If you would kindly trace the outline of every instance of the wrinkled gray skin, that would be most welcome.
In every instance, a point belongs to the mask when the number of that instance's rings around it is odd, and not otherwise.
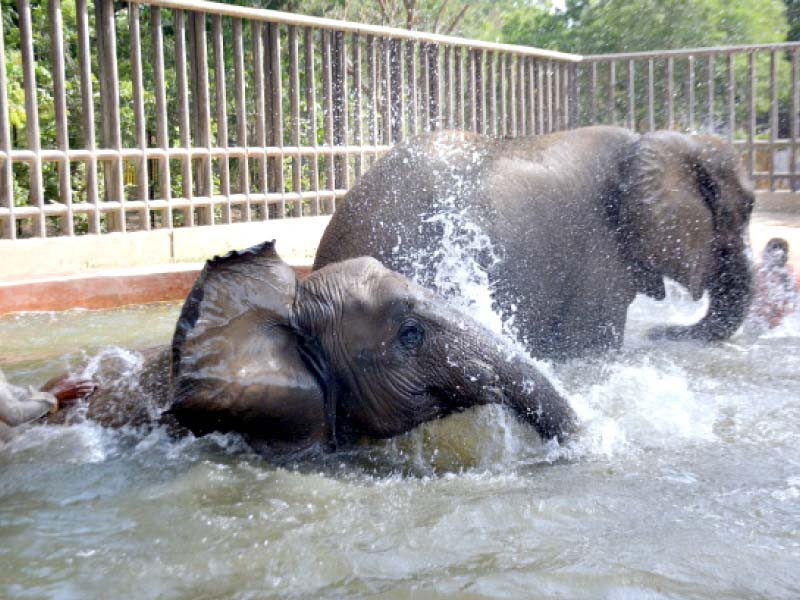
[[[362,176],[340,204],[323,237],[316,256],[315,268],[356,256],[374,256],[387,266],[432,288],[444,245],[453,246],[472,235],[463,223],[475,224],[491,241],[493,253],[481,252],[474,257],[488,273],[496,304],[506,317],[513,316],[521,339],[537,357],[566,358],[621,345],[628,307],[638,291],[660,300],[665,296],[663,276],[681,283],[697,299],[708,289],[711,304],[705,318],[692,326],[659,328],[652,336],[678,339],[719,340],[732,336],[746,315],[751,293],[751,279],[744,236],[753,204],[753,191],[741,173],[736,153],[719,138],[661,131],[642,135],[617,127],[589,127],[539,137],[496,140],[458,132],[441,132],[418,137],[395,147]],[[458,214],[455,234],[446,239],[441,214]]]
[[[563,438],[576,429],[575,414],[536,367],[514,356],[502,339],[450,308],[438,296],[366,257],[325,267],[301,281],[277,255],[271,242],[209,261],[183,306],[170,349],[151,352],[137,380],[106,381],[91,399],[88,415],[108,425],[140,424],[162,419],[201,434],[213,431],[238,431],[257,449],[268,454],[303,451],[310,448],[335,449],[363,437],[384,438],[401,434],[424,422],[483,403],[504,403],[545,438]]]

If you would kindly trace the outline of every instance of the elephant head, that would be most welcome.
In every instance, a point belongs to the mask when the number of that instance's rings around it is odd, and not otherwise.
[[[687,288],[695,299],[699,299],[705,290],[709,291],[710,304],[707,314],[696,324],[686,327],[668,326],[651,332],[652,337],[712,340],[726,339],[736,331],[746,316],[751,296],[751,273],[746,251],[746,230],[754,203],[752,188],[742,173],[737,155],[731,147],[718,138],[709,136],[689,136],[666,131],[644,134],[635,143],[626,163],[627,179],[619,206],[619,218],[623,249],[637,273],[640,290],[657,299],[663,299],[665,293],[662,276],[670,277]]]
[[[575,429],[575,416],[568,404],[531,364],[514,356],[497,336],[445,305],[442,299],[369,258],[357,258],[329,265],[299,282],[269,242],[209,261],[184,304],[172,343],[172,372],[173,400],[170,412],[181,424],[200,434],[215,430],[241,431],[256,447],[265,452],[293,451],[314,446],[331,449],[364,436],[383,438],[403,433],[423,422],[485,402],[505,403],[546,438],[562,438]]]

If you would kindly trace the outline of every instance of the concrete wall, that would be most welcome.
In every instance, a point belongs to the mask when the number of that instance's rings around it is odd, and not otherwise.
[[[214,255],[223,254],[233,249],[241,249],[266,240],[276,239],[278,251],[285,261],[294,265],[311,265],[316,248],[330,217],[322,216],[191,228],[128,233],[116,233],[70,237],[36,238],[12,241],[0,239],[0,281],[28,280],[84,273],[100,269],[115,269],[175,263],[202,262]]]

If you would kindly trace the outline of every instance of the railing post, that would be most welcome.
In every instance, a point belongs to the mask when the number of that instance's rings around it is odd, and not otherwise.
[[[69,142],[67,116],[64,49],[63,36],[63,23],[61,5],[61,0],[48,0],[48,14],[50,22],[50,36],[52,48],[52,64],[53,92],[56,132],[56,142],[58,147],[65,155],[64,159],[58,162],[59,186],[59,195],[61,202],[66,207],[66,213],[62,219],[61,228],[63,234],[70,236],[74,235],[74,225],[72,203],[72,188],[70,172],[70,162],[68,157]]]
[[[715,81],[715,57],[714,53],[707,56],[707,122],[706,126],[708,133],[714,133],[715,129],[715,112],[714,108],[715,100],[715,91],[714,87]]]
[[[244,63],[243,33],[242,20],[236,17],[233,21],[234,51],[234,69],[237,133],[237,145],[245,151],[238,161],[239,175],[239,190],[245,199],[241,209],[243,221],[248,222],[252,221],[252,208],[250,196],[251,187],[250,176],[250,163],[248,159],[248,141],[247,126],[248,118],[246,98],[246,79]]]
[[[34,56],[30,4],[29,0],[18,0],[19,24],[25,98],[26,126],[29,149],[34,153],[34,159],[31,164],[30,171],[30,185],[29,198],[39,211],[36,221],[36,236],[46,237],[46,221],[44,213],[44,193],[42,168],[37,90],[35,74],[35,54]]]
[[[648,61],[648,125],[649,131],[654,131],[655,129],[654,96],[654,60],[650,57]]]
[[[178,109],[178,119],[180,142],[181,147],[186,153],[181,160],[181,177],[182,195],[188,202],[188,207],[182,210],[185,226],[191,227],[195,225],[194,212],[193,171],[192,158],[190,153],[191,147],[191,136],[189,98],[186,63],[186,28],[185,15],[183,11],[178,10],[174,12],[175,32],[175,51]]]
[[[790,192],[794,192],[798,189],[796,169],[797,153],[798,118],[800,111],[800,98],[798,95],[798,51],[796,48],[791,51],[791,80],[790,101],[791,105],[790,124]]]
[[[146,159],[147,141],[145,118],[144,97],[142,67],[141,42],[139,19],[140,6],[133,1],[129,6],[128,16],[129,20],[131,67],[131,80],[133,91],[133,102],[135,137],[137,147],[142,151],[142,157],[135,162],[138,166],[136,184],[138,192],[135,197],[141,200],[144,205],[140,213],[141,229],[150,230],[151,226],[150,221],[147,158]]]
[[[167,201],[167,207],[162,213],[162,227],[173,228],[173,218],[171,196],[171,177],[169,156],[166,154],[169,149],[168,119],[164,70],[164,49],[161,10],[157,5],[150,8],[155,86],[157,143],[160,148],[166,155],[158,160],[159,169],[158,176],[160,198]]]
[[[419,121],[419,98],[417,82],[418,79],[416,49],[417,47],[416,42],[410,40],[406,42],[405,54],[406,72],[406,79],[408,91],[407,126],[409,135],[416,135],[418,131]]]
[[[267,92],[270,97],[269,107],[271,111],[267,113],[268,132],[268,141],[269,145],[280,149],[280,155],[271,159],[271,167],[269,171],[270,181],[269,192],[280,192],[282,196],[276,208],[276,214],[278,218],[285,218],[286,214],[284,173],[283,168],[284,156],[283,152],[284,140],[283,109],[283,72],[281,62],[280,29],[278,23],[270,23],[266,30],[267,42],[265,46],[267,63],[265,66],[267,74],[266,80],[268,84]],[[340,32],[341,39],[338,40],[337,48],[341,45],[339,60],[343,61],[345,49],[344,42],[344,34]],[[346,122],[347,106],[345,97],[343,110],[345,117],[344,127],[346,132]]]
[[[312,216],[320,213],[318,154],[316,94],[315,57],[313,36],[314,32],[311,28],[306,28],[304,32],[304,67],[306,87],[306,99],[307,123],[306,134],[307,144],[314,150],[309,159],[309,175],[311,191],[315,192],[311,207]]]
[[[627,64],[628,74],[628,80],[627,85],[628,89],[627,110],[628,110],[627,125],[629,129],[634,130],[636,126],[635,89],[635,65],[633,60],[629,60]]]
[[[439,65],[439,56],[438,45],[429,42],[425,47],[426,53],[426,72],[428,92],[428,108],[429,126],[431,130],[437,129],[441,126],[440,110]]]
[[[0,232],[0,237],[5,237],[9,239],[16,239],[16,224],[13,183],[14,179],[11,155],[11,137],[6,73],[5,46],[3,20],[3,8],[0,4],[0,150],[6,154],[0,165],[0,207],[7,209],[8,213],[4,221],[3,232]]]
[[[223,43],[222,21],[220,15],[213,15],[213,37],[216,113],[217,128],[216,137],[217,146],[226,150],[219,162],[220,184],[220,193],[226,200],[222,206],[221,219],[224,224],[232,223],[230,177],[230,158],[227,152],[228,144],[228,133],[227,92]]]
[[[362,147],[359,153],[356,157],[355,166],[355,177],[359,178],[363,171],[364,166],[362,108],[362,74],[361,67],[362,59],[360,37],[358,33],[353,33],[351,37],[353,80],[353,143],[357,146]]]
[[[117,151],[121,150],[120,116],[119,109],[119,86],[117,66],[116,35],[114,20],[114,0],[95,0],[97,35],[98,62],[100,69],[100,87],[103,146]],[[126,232],[126,223],[122,157],[118,156],[105,163],[104,173],[106,200],[120,203],[116,213],[106,213],[107,230]]]
[[[403,46],[401,41],[396,39],[389,40],[391,98],[390,102],[391,114],[391,138],[393,142],[397,142],[403,139],[404,96],[403,73]]]

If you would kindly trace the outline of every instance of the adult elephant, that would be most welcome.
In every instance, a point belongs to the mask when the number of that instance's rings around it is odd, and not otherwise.
[[[492,139],[459,132],[432,133],[397,145],[373,166],[346,195],[322,237],[314,267],[362,255],[376,257],[389,267],[432,287],[449,261],[475,247],[474,257],[488,275],[494,301],[505,317],[512,317],[522,340],[539,357],[564,358],[621,345],[628,308],[638,291],[660,300],[665,297],[664,275],[683,284],[696,300],[708,289],[711,304],[704,318],[692,326],[660,328],[657,335],[712,341],[730,337],[745,318],[751,293],[751,279],[744,236],[755,197],[741,172],[735,151],[719,138],[662,131],[639,135],[622,128],[601,126],[577,129],[534,138]]]
[[[333,449],[363,437],[386,438],[406,432],[421,423],[483,403],[503,403],[546,438],[563,438],[575,429],[575,416],[569,405],[533,365],[514,354],[497,336],[444,304],[436,295],[367,257],[328,266],[299,281],[275,251],[271,242],[209,261],[185,301],[170,348],[152,351],[141,371],[119,378],[114,363],[94,376],[99,388],[90,402],[88,416],[106,425],[140,424],[162,419],[200,434],[216,431],[238,431],[264,453],[295,452],[315,447]]]

